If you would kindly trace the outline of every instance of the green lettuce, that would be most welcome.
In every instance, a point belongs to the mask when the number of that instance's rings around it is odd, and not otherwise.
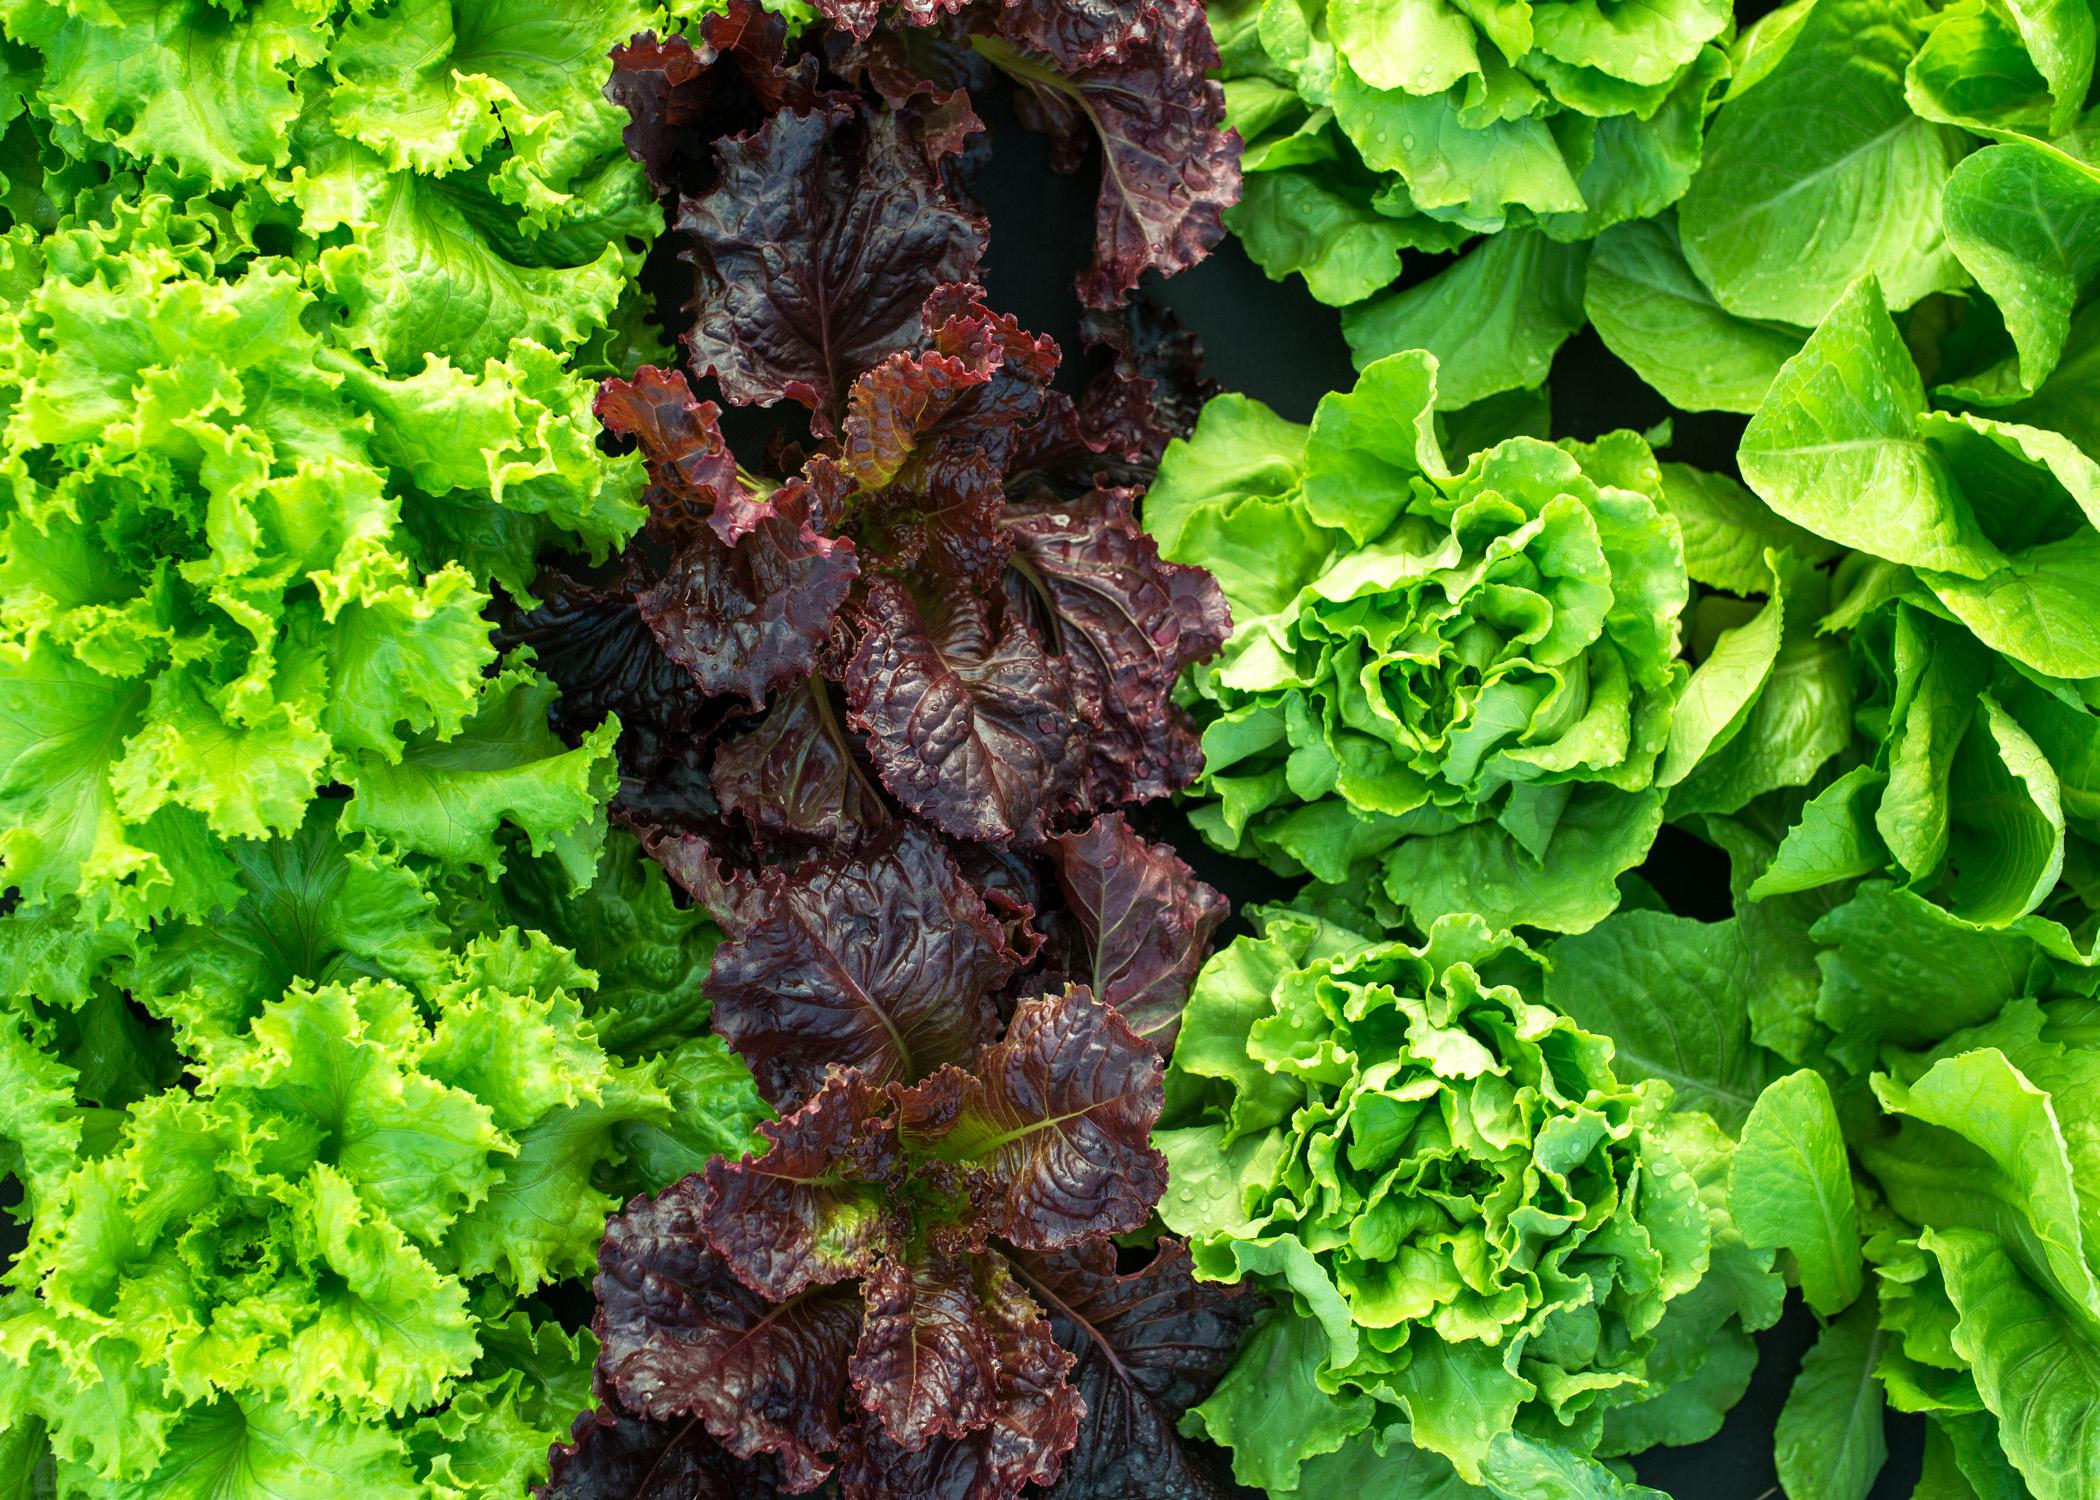
[[[765,1112],[741,1063],[703,1029],[705,1007],[642,1021],[649,1054],[623,1062],[599,1038],[634,1022],[572,953],[509,919],[545,909],[549,875],[521,857],[502,883],[346,827],[348,803],[325,800],[294,835],[233,845],[238,898],[202,920],[169,919],[141,932],[83,928],[31,910],[0,919],[11,1010],[0,1011],[0,1165],[20,1180],[32,1223],[0,1304],[0,1425],[41,1429],[65,1482],[143,1492],[244,1466],[327,1492],[321,1476],[350,1455],[380,1493],[422,1496],[512,1493],[543,1470],[547,1448],[587,1399],[591,1350],[557,1331],[534,1293],[590,1269],[605,1219],[632,1191],[745,1149]],[[658,973],[674,950],[702,966],[712,930],[698,914],[671,908],[661,872],[623,835],[589,893],[560,896],[587,948],[609,931],[653,933]]]
[[[1453,466],[1445,463],[1433,418],[1438,363],[1417,352],[1370,365],[1353,392],[1324,397],[1309,430],[1237,396],[1212,401],[1190,439],[1170,445],[1144,517],[1166,556],[1210,567],[1232,606],[1235,633],[1219,658],[1190,670],[1186,694],[1202,725],[1206,764],[1193,821],[1213,843],[1334,884],[1370,878],[1421,921],[1474,912],[1494,924],[1582,931],[1614,908],[1619,875],[1643,860],[1662,820],[1666,788],[1741,727],[1722,714],[1697,745],[1673,740],[1673,722],[1689,673],[1679,654],[1690,583],[1663,476],[1644,440],[1621,431],[1592,444],[1510,437]]]
[[[1960,919],[1987,927],[2047,925],[2061,934],[2084,920],[2083,870],[2092,867],[2100,791],[2092,770],[2100,740],[2100,639],[2091,628],[2100,597],[2100,466],[2069,436],[1969,402],[1935,406],[1874,281],[1854,287],[1779,374],[1744,436],[1741,461],[1746,476],[1776,514],[1848,548],[1821,629],[1847,631],[1861,686],[1855,767],[1816,792],[1749,894],[1771,896],[1879,873],[1928,896]]]
[[[24,86],[24,133],[43,136],[110,174],[69,203],[62,190],[43,194],[58,210],[137,197],[140,186],[175,197],[222,229],[221,263],[246,253],[288,260],[325,308],[332,338],[398,374],[412,374],[433,354],[476,368],[523,337],[566,355],[605,326],[661,220],[650,191],[620,143],[625,114],[602,95],[608,48],[663,21],[658,7],[537,0],[523,7],[497,0],[402,0],[385,8],[327,0],[269,0],[229,14],[205,0],[78,7],[45,0],[6,0],[0,23]]]
[[[1222,54],[1230,120],[1247,142],[1244,199],[1226,221],[1271,277],[1300,274],[1316,298],[1348,309],[1343,323],[1361,364],[1398,349],[1429,348],[1447,367],[1443,401],[1455,407],[1511,387],[1539,385],[1555,349],[1581,323],[1586,242],[1615,224],[1652,218],[1684,195],[1701,160],[1704,122],[1728,73],[1735,22],[1726,0],[1673,0],[1628,11],[1576,0],[1480,6],[1433,0],[1236,0],[1209,8]],[[1480,234],[1498,236],[1425,283],[1395,291],[1405,251],[1452,252]]]
[[[1375,1494],[1619,1494],[1619,1483],[1597,1460],[1711,1436],[1756,1363],[1749,1332],[1777,1318],[1783,1289],[1769,1253],[1749,1246],[1727,1212],[1731,1138],[1704,1112],[1674,1109],[1668,1083],[1615,1068],[1613,1043],[1560,1011],[1546,975],[1567,966],[1604,978],[1598,935],[1629,923],[1665,926],[1634,939],[1638,948],[1684,952],[1686,976],[1716,961],[1697,923],[1629,912],[1542,955],[1468,915],[1437,919],[1423,942],[1373,941],[1300,912],[1273,909],[1206,966],[1190,1001],[1167,1077],[1168,1110],[1155,1137],[1172,1170],[1160,1211],[1169,1228],[1188,1235],[1200,1275],[1269,1287],[1279,1307],[1191,1423],[1233,1450],[1237,1477],[1277,1495],[1343,1493],[1352,1476],[1405,1474],[1413,1485]],[[1651,989],[1674,1003],[1703,993],[1691,981]]]
[[[1811,1029],[1827,1043],[1818,1072],[1795,1071],[1765,1089],[1735,1158],[1731,1207],[1746,1239],[1783,1248],[1807,1299],[1828,1320],[1790,1395],[1776,1434],[1779,1473],[1790,1494],[1851,1500],[1866,1494],[1883,1462],[1882,1407],[1927,1416],[1926,1472],[1957,1476],[1976,1493],[2077,1500],[2096,1494],[2100,1438],[2089,1409],[2100,1367],[2100,1259],[2092,1249],[2100,1171],[2090,1116],[2100,1075],[2099,974],[2080,960],[2056,956],[2029,934],[1973,926],[1909,892],[1870,880],[1813,926],[1825,971]]]
[[[230,889],[225,841],[291,832],[320,787],[336,781],[410,846],[489,860],[488,832],[507,820],[588,874],[611,766],[611,728],[574,750],[531,726],[531,672],[499,672],[484,609],[490,578],[523,591],[538,547],[555,538],[602,553],[637,524],[638,471],[597,454],[588,391],[548,350],[523,338],[473,373],[438,359],[404,379],[382,375],[312,332],[322,309],[294,273],[261,261],[236,280],[201,277],[174,246],[191,229],[168,198],[148,198],[98,222],[11,244],[38,273],[12,307],[0,375],[7,494],[0,513],[0,863],[29,903],[77,900],[88,914],[131,921],[211,910]],[[501,793],[483,777],[472,800],[449,797],[436,746],[475,742],[541,791]]]
[[[0,1180],[29,1237],[0,1294],[0,1487],[32,1493],[489,1496],[521,1493],[589,1397],[593,1341],[562,1332],[544,1290],[588,1271],[607,1214],[631,1193],[744,1149],[763,1111],[744,1068],[706,1028],[699,988],[716,935],[627,836],[607,837],[616,720],[564,739],[548,727],[554,690],[524,651],[498,654],[491,609],[499,592],[528,605],[543,552],[605,558],[640,525],[640,463],[599,451],[594,379],[660,353],[632,278],[663,220],[601,89],[610,46],[665,19],[655,7],[268,0],[242,7],[0,1],[0,890]]]

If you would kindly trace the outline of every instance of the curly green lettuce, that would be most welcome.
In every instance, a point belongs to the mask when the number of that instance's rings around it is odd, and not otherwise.
[[[692,1010],[680,1028],[650,1020],[651,1055],[623,1062],[599,1038],[628,1019],[571,952],[508,921],[546,899],[527,859],[501,884],[347,826],[350,803],[325,801],[296,834],[235,845],[238,898],[203,920],[170,919],[143,933],[90,929],[30,910],[0,919],[0,973],[12,998],[0,1025],[0,1167],[18,1178],[33,1218],[0,1307],[0,1427],[42,1431],[61,1482],[138,1494],[242,1469],[281,1474],[286,1493],[328,1493],[325,1476],[349,1462],[379,1493],[423,1497],[510,1494],[543,1472],[547,1449],[587,1397],[592,1347],[560,1335],[536,1292],[589,1269],[607,1215],[637,1188],[746,1149],[764,1112],[746,1071]],[[592,893],[566,896],[574,930],[652,931],[658,949],[705,967],[705,919],[666,920],[662,875],[623,837]]]
[[[1236,630],[1220,657],[1190,670],[1184,687],[1202,727],[1206,764],[1193,821],[1212,842],[1336,884],[1373,873],[1387,895],[1424,921],[1471,911],[1493,923],[1581,931],[1614,908],[1619,875],[1644,859],[1661,823],[1665,792],[1658,776],[1688,673],[1678,655],[1689,588],[1678,525],[1663,503],[1663,478],[1644,440],[1622,431],[1591,445],[1514,437],[1447,466],[1432,422],[1437,363],[1413,352],[1373,363],[1352,392],[1324,397],[1309,430],[1235,395],[1211,402],[1191,438],[1168,448],[1145,517],[1165,556],[1210,568],[1231,605]]]
[[[1194,1420],[1233,1452],[1237,1476],[1278,1496],[1344,1494],[1352,1474],[1405,1474],[1430,1494],[1618,1494],[1597,1460],[1712,1435],[1756,1364],[1749,1332],[1777,1318],[1784,1289],[1768,1252],[1749,1249],[1729,1218],[1726,1194],[1732,1141],[1707,1113],[1673,1109],[1668,1084],[1615,1070],[1613,1043],[1546,1003],[1547,960],[1471,915],[1438,919],[1423,942],[1374,941],[1297,911],[1273,910],[1207,965],[1193,993],[1167,1077],[1168,1109],[1154,1138],[1171,1167],[1161,1217],[1189,1240],[1199,1275],[1269,1287],[1280,1306]]]
[[[99,222],[6,241],[23,286],[0,335],[0,704],[0,866],[30,904],[77,900],[89,914],[135,921],[211,910],[228,892],[226,841],[291,832],[320,787],[337,782],[354,792],[354,814],[426,853],[488,861],[499,823],[526,829],[536,852],[562,851],[580,881],[593,865],[610,778],[612,726],[572,749],[544,731],[544,689],[521,662],[499,673],[484,609],[490,581],[527,589],[537,549],[552,541],[603,553],[637,524],[638,471],[597,453],[588,392],[549,349],[522,338],[471,370],[434,357],[412,375],[386,376],[319,335],[325,312],[294,272],[265,259],[232,280],[199,275],[208,229],[151,196]]]
[[[432,353],[475,367],[523,337],[567,355],[604,330],[661,222],[651,194],[620,143],[625,116],[601,94],[609,48],[664,21],[655,4],[591,5],[572,0],[398,0],[384,7],[330,0],[266,0],[229,14],[205,0],[82,7],[41,0],[6,0],[0,23],[24,97],[24,132],[45,134],[71,157],[102,165],[110,185],[89,176],[83,198],[121,201],[144,187],[177,197],[229,233],[222,260],[242,251],[287,260],[326,308],[333,338],[397,374],[413,374]],[[42,194],[64,212],[65,188]]]

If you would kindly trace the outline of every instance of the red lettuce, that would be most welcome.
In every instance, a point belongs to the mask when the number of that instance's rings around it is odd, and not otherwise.
[[[1049,1316],[1054,1338],[1077,1356],[1070,1379],[1086,1403],[1087,1417],[1047,1500],[1090,1500],[1111,1495],[1136,1500],[1204,1500],[1234,1490],[1176,1438],[1177,1425],[1183,1412],[1206,1398],[1234,1361],[1240,1342],[1265,1306],[1259,1295],[1220,1296],[1220,1286],[1195,1281],[1186,1244],[1162,1237],[1151,1261],[1130,1275],[1119,1274],[1113,1246],[1096,1241],[1051,1255],[1016,1254],[1013,1263],[1017,1278]]]
[[[859,1070],[837,1069],[788,1116],[761,1129],[770,1146],[762,1156],[714,1164],[650,1199],[639,1199],[608,1228],[598,1281],[601,1383],[625,1409],[656,1423],[694,1416],[736,1457],[774,1456],[790,1491],[810,1490],[836,1469],[845,1496],[1013,1497],[1025,1483],[1054,1483],[1086,1407],[1066,1377],[1074,1361],[1007,1259],[1011,1253],[1060,1250],[1142,1227],[1165,1181],[1165,1162],[1146,1142],[1162,1103],[1160,1058],[1108,1007],[1075,986],[1021,1002],[1002,1040],[979,1048],[969,1063],[875,1085]]]
[[[1169,847],[1147,843],[1130,828],[1121,814],[1108,814],[1083,832],[1051,839],[1047,852],[1065,903],[1063,911],[1054,913],[1053,945],[1066,971],[1120,1011],[1132,1028],[1165,1056],[1171,1054],[1185,1003],[1217,929],[1228,913],[1224,897],[1198,879]]]
[[[886,93],[901,96],[929,72],[942,78],[971,77],[974,58],[987,60],[1017,84],[1023,120],[1051,135],[1055,169],[1076,171],[1093,142],[1103,155],[1094,262],[1077,284],[1081,299],[1095,308],[1119,305],[1148,270],[1171,275],[1200,261],[1223,235],[1222,212],[1239,199],[1239,141],[1226,127],[1223,87],[1206,76],[1220,64],[1199,0],[992,0],[972,6],[965,0],[908,0],[886,7],[871,0],[817,0],[817,10],[867,46],[856,50]],[[894,26],[936,28],[934,41],[915,40],[908,48],[874,34],[885,13]]]
[[[1076,397],[1054,388],[1061,351],[988,307],[976,282],[987,234],[966,183],[984,148],[969,92],[1005,69],[1068,163],[1095,129],[1109,157],[1089,299],[1118,305],[1145,269],[1171,272],[1205,252],[1236,177],[1200,11],[1190,0],[1129,5],[833,4],[834,31],[797,48],[752,0],[735,0],[685,38],[639,38],[616,53],[612,95],[633,117],[626,141],[665,200],[694,279],[686,372],[646,368],[602,387],[599,416],[646,461],[648,525],[609,570],[542,579],[538,607],[505,623],[564,688],[558,730],[621,715],[618,814],[724,932],[707,984],[714,1024],[780,1113],[762,1154],[711,1166],[631,1205],[609,1225],[600,1253],[598,1402],[556,1454],[549,1497],[771,1495],[834,1485],[844,1500],[1126,1494],[1134,1500],[1195,1500],[1222,1493],[1175,1434],[1180,1412],[1209,1392],[1251,1317],[1251,1301],[1192,1281],[1178,1244],[1125,1275],[1114,1240],[1146,1229],[1166,1178],[1148,1135],[1162,1105],[1162,1060],[1225,902],[1116,809],[1180,790],[1201,768],[1197,739],[1171,694],[1182,668],[1221,646],[1231,622],[1209,575],[1164,561],[1135,518],[1152,466],[1207,391],[1193,338],[1141,300],[1084,320],[1107,368]],[[773,408],[771,443],[734,453],[721,402]]]
[[[1088,316],[1086,331],[1114,356],[1079,400],[1052,388],[1060,351],[987,307],[975,283],[986,227],[966,195],[970,141],[980,129],[964,84],[989,76],[983,56],[1026,57],[1036,92],[1122,77],[1080,114],[1191,108],[1191,163],[1228,153],[1207,83],[1154,99],[1144,59],[1193,56],[1210,45],[1193,7],[903,6],[892,15],[911,32],[874,31],[873,8],[839,9],[843,33],[791,50],[783,24],[747,0],[737,0],[686,37],[640,38],[616,52],[612,95],[632,116],[627,142],[666,199],[695,278],[689,361],[729,403],[807,407],[806,447],[777,431],[760,479],[731,453],[715,402],[698,398],[685,373],[648,368],[602,387],[599,416],[647,461],[649,523],[610,579],[545,578],[541,608],[510,623],[568,694],[557,728],[581,724],[584,707],[621,715],[619,814],[655,843],[701,834],[715,859],[742,870],[861,848],[896,818],[923,820],[950,838],[1030,850],[1114,807],[1178,791],[1200,766],[1194,729],[1170,695],[1181,668],[1219,648],[1231,622],[1209,575],[1162,560],[1133,514],[1151,463],[1195,410],[1204,388],[1193,339],[1146,304]],[[1216,204],[1177,189],[1172,235],[1201,250]]]

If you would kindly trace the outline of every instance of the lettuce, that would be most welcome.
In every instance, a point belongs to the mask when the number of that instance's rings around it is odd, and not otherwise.
[[[1743,472],[1776,514],[1854,550],[1840,569],[1825,628],[1847,627],[1862,681],[1859,764],[1812,798],[1752,890],[1753,897],[1804,890],[1882,872],[1981,926],[2052,927],[2061,946],[2084,918],[2076,871],[2090,864],[2092,801],[2087,772],[2100,724],[2092,689],[2100,663],[2088,626],[2100,532],[2094,531],[2100,470],[2073,438],[1969,402],[1935,408],[1873,280],[1855,287],[1780,372],[1743,438]]]
[[[1274,1495],[1328,1495],[1353,1473],[1406,1473],[1426,1493],[1617,1493],[1597,1459],[1710,1436],[1747,1382],[1756,1355],[1747,1333],[1776,1319],[1783,1290],[1769,1252],[1751,1249],[1726,1206],[1732,1142],[1707,1114],[1673,1109],[1669,1084],[1614,1069],[1614,1043],[1564,1015],[1546,975],[1595,964],[1595,939],[1630,922],[1650,925],[1636,945],[1663,953],[1702,941],[1698,924],[1632,912],[1541,954],[1469,915],[1436,919],[1422,942],[1372,940],[1303,912],[1269,908],[1200,975],[1167,1076],[1168,1108],[1154,1139],[1168,1157],[1171,1184],[1160,1210],[1169,1228],[1188,1235],[1199,1275],[1271,1287],[1281,1304],[1193,1420],[1233,1451],[1237,1477]],[[1689,984],[1646,991],[1674,1002],[1701,993]]]
[[[1344,325],[1360,366],[1394,351],[1424,347],[1447,367],[1442,402],[1458,407],[1505,389],[1538,386],[1556,347],[1582,323],[1586,243],[1614,225],[1651,219],[1684,196],[1701,162],[1705,121],[1728,74],[1736,22],[1725,0],[1677,0],[1621,13],[1585,2],[1472,6],[1394,0],[1239,0],[1211,7],[1222,56],[1229,122],[1247,139],[1245,196],[1226,222],[1272,278],[1300,275],[1315,298],[1345,308]],[[1495,237],[1427,282],[1394,291],[1405,252],[1451,253],[1483,233]]]
[[[1368,878],[1425,922],[1456,912],[1573,932],[1589,927],[1617,904],[1617,877],[1644,858],[1663,817],[1664,789],[1726,740],[1719,723],[1695,746],[1672,727],[1689,669],[1678,659],[1690,581],[1661,473],[1640,437],[1615,432],[1594,445],[1509,437],[1458,465],[1446,464],[1433,421],[1437,361],[1410,353],[1371,364],[1353,392],[1324,397],[1309,431],[1239,397],[1212,402],[1192,438],[1169,447],[1145,514],[1164,555],[1211,567],[1233,612],[1235,630],[1220,659],[1188,673],[1186,694],[1201,721],[1205,762],[1194,823],[1214,843],[1335,884]]]
[[[0,15],[0,888],[0,1168],[28,1232],[0,1305],[0,1476],[32,1493],[511,1495],[546,1474],[548,1450],[588,1399],[595,1340],[565,1332],[543,1290],[589,1269],[606,1216],[635,1189],[746,1148],[765,1107],[706,1021],[700,984],[715,934],[628,837],[607,838],[618,722],[602,714],[564,739],[549,727],[554,688],[492,622],[498,595],[529,600],[544,550],[603,560],[641,524],[642,465],[600,450],[594,379],[659,350],[628,287],[661,216],[601,88],[609,47],[653,18],[642,8],[304,4],[70,7],[23,0]]]
[[[37,1087],[11,1104],[5,1130],[35,1218],[0,1305],[0,1417],[43,1428],[63,1484],[164,1485],[247,1468],[304,1487],[351,1460],[383,1494],[502,1494],[533,1476],[586,1392],[593,1347],[554,1330],[534,1291],[589,1267],[604,1219],[626,1190],[622,1159],[690,1171],[723,1145],[740,1150],[763,1110],[741,1070],[698,1067],[719,1041],[697,1038],[666,1057],[626,1064],[604,1051],[585,1012],[596,978],[545,936],[498,924],[499,891],[480,934],[463,921],[474,880],[341,828],[324,802],[296,837],[242,846],[241,899],[205,922],[164,924],[74,976],[91,997],[76,1011],[24,995],[9,1018],[4,1057]],[[193,1086],[120,1090],[65,1061],[83,1018],[119,984],[172,1032],[151,1034]],[[674,1098],[718,1125],[712,1136],[672,1117]],[[10,947],[36,935],[18,915],[4,920]]]

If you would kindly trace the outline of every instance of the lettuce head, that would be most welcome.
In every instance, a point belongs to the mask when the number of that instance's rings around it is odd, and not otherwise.
[[[1166,556],[1206,564],[1223,586],[1236,627],[1223,653],[1184,678],[1207,756],[1194,821],[1212,842],[1333,883],[1368,878],[1423,921],[1467,911],[1494,923],[1580,932],[1613,909],[1618,875],[1643,859],[1663,817],[1658,771],[1689,669],[1678,659],[1689,587],[1678,525],[1663,505],[1662,476],[1644,440],[1622,431],[1593,444],[1510,437],[1455,465],[1445,462],[1433,418],[1437,362],[1413,352],[1373,363],[1352,392],[1324,397],[1309,430],[1239,396],[1213,400],[1192,437],[1169,448],[1145,515]]]

